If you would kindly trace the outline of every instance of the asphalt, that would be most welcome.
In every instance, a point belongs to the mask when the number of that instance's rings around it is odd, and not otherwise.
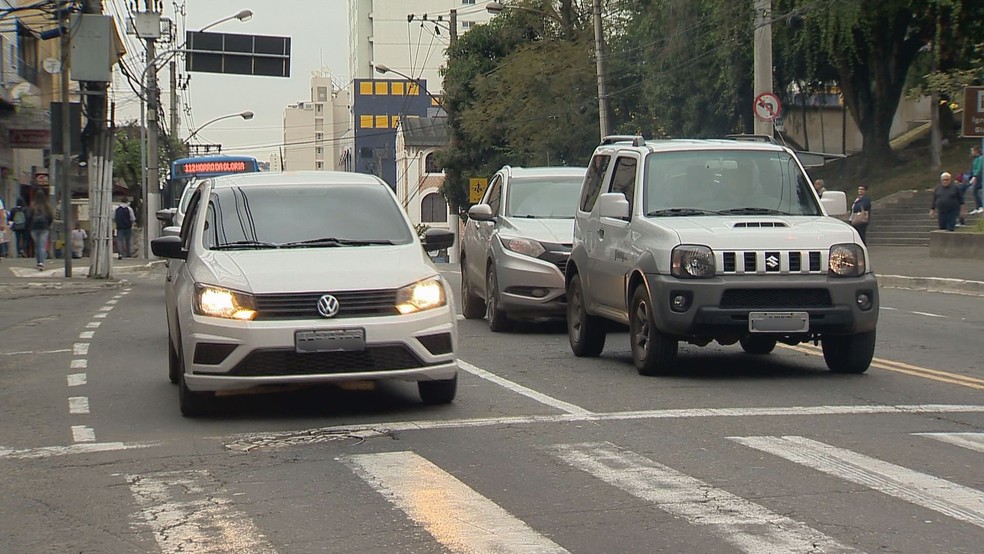
[[[979,296],[984,296],[984,259],[972,258],[945,258],[931,257],[929,247],[900,247],[874,246],[869,249],[871,265],[877,276],[880,287],[897,288]],[[44,271],[37,271],[34,258],[2,258],[0,262],[0,299],[14,295],[21,297],[35,292],[39,294],[71,290],[120,287],[128,285],[127,276],[163,264],[163,260],[138,258],[114,259],[112,277],[108,279],[89,279],[88,274],[89,258],[72,259],[72,277],[66,277],[64,261],[60,259],[48,259]]]

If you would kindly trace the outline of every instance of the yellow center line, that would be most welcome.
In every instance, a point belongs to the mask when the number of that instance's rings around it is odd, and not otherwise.
[[[881,369],[928,379],[962,386],[979,390],[984,390],[984,379],[959,374],[945,371],[921,367],[895,361],[877,358],[873,358],[872,366]],[[796,346],[780,345],[784,348],[806,354],[817,356],[822,356],[821,348],[810,345],[800,345]]]

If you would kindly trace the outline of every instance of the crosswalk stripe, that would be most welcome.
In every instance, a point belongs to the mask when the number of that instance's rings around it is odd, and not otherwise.
[[[164,554],[177,553],[187,554],[192,553],[235,552],[265,554],[275,554],[276,551],[248,516],[233,507],[232,500],[223,494],[221,483],[204,470],[190,470],[138,475],[125,475],[131,491],[141,508],[140,517],[146,521],[151,528],[158,545]]]
[[[342,459],[374,489],[423,527],[440,543],[452,552],[471,553],[563,553],[567,551],[531,528],[525,523],[424,458],[412,452],[392,452],[349,456]]]
[[[913,433],[917,436],[923,436],[979,452],[984,452],[984,433],[964,432],[966,433]]]
[[[653,503],[663,510],[692,524],[712,527],[721,538],[743,551],[758,553],[772,552],[777,553],[814,551],[833,552],[854,552],[858,551],[806,525],[771,511],[764,507],[722,490],[630,451],[624,451],[609,443],[589,443],[585,444],[557,445],[552,448],[563,461],[634,496]]]
[[[874,458],[803,437],[793,436],[776,437],[760,436],[756,437],[728,437],[732,440],[752,448],[763,451],[851,482],[856,483],[971,524],[984,528],[984,493],[949,481]]]

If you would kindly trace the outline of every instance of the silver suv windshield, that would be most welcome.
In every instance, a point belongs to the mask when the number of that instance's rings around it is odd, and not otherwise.
[[[644,180],[644,213],[651,217],[705,215],[820,215],[821,211],[807,178],[793,157],[786,152],[742,150],[694,150],[690,151],[653,153],[647,156]]]
[[[375,187],[361,185],[297,186],[279,184],[268,186],[231,187],[214,189],[210,196],[203,239],[207,248],[216,249],[317,248],[405,244],[413,242],[413,234],[391,194],[381,186]]]
[[[507,202],[506,215],[511,217],[526,218],[573,218],[581,185],[583,180],[581,176],[572,177],[556,177],[514,178],[510,181]]]

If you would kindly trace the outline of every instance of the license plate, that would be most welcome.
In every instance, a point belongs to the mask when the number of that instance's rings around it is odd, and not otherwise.
[[[366,349],[365,330],[361,328],[353,328],[351,329],[311,330],[295,332],[295,348],[298,353],[349,351],[361,351]]]
[[[772,333],[805,332],[809,331],[809,314],[806,312],[749,312],[749,331],[753,333]]]

